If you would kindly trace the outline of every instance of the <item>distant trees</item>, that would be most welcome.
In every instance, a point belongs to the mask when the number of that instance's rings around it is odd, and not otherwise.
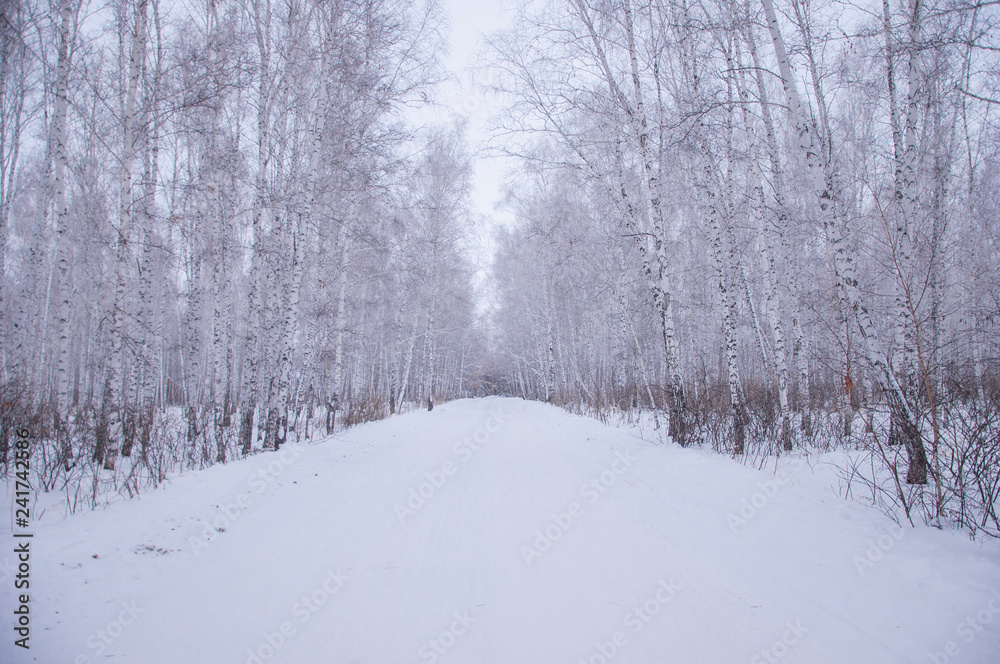
[[[124,0],[97,7],[62,1],[3,3],[0,144],[3,277],[0,281],[3,363],[0,443],[5,445],[15,424],[32,421],[37,439],[52,439],[45,481],[69,487],[75,501],[93,502],[108,488],[133,492],[174,468],[218,463],[308,435],[320,423],[328,432],[402,407],[400,402],[452,397],[461,391],[468,348],[479,341],[470,276],[463,249],[469,165],[460,129],[418,128],[408,123],[405,108],[426,102],[441,79],[442,16],[437,4],[396,0],[313,2],[309,0],[205,0],[167,12],[158,0]]]

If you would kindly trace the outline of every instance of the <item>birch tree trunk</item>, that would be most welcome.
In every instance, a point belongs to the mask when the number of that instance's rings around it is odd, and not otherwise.
[[[24,26],[20,4],[11,3],[4,12],[7,25],[3,31],[10,33],[0,38],[0,99],[4,112],[0,120],[0,276],[6,273],[9,219],[19,170],[19,157],[25,117],[24,101],[27,94],[27,74],[26,67],[27,47],[24,41]],[[16,378],[10,375],[9,368],[16,365],[10,354],[11,349],[8,325],[6,281],[0,277],[0,338],[5,344],[0,356],[4,366],[4,374],[0,379],[4,384]],[[2,438],[0,445],[6,445],[6,437]]]
[[[336,317],[334,323],[335,336],[334,343],[334,367],[332,383],[331,407],[332,417],[328,417],[327,428],[327,434],[333,433],[335,422],[333,418],[339,407],[342,396],[344,357],[344,336],[346,324],[346,297],[348,282],[348,270],[351,240],[347,228],[347,219],[341,221],[339,232],[340,264],[338,276]]]
[[[895,302],[897,326],[898,364],[894,367],[902,377],[902,388],[908,399],[915,401],[917,393],[915,329],[919,322],[911,314],[911,299],[908,295],[913,287],[910,277],[913,245],[911,230],[915,223],[918,209],[917,190],[917,161],[916,128],[919,111],[919,74],[918,67],[921,0],[912,0],[909,21],[909,41],[906,48],[908,63],[908,84],[902,154],[898,153],[900,127],[892,127],[896,163],[895,198],[899,208],[893,216],[897,220],[894,237],[889,240],[895,244],[896,288]],[[915,434],[920,435],[917,428],[908,426],[895,412],[890,425],[893,443],[902,443],[908,451],[920,442],[909,439]],[[891,94],[895,89],[894,83],[890,88]],[[891,33],[889,25],[886,33]]]
[[[331,57],[324,47],[321,57],[319,94],[317,98],[315,123],[311,132],[309,164],[304,189],[304,201],[292,222],[291,232],[291,259],[283,320],[277,371],[277,406],[281,411],[278,415],[278,434],[274,437],[276,450],[285,440],[289,412],[294,410],[290,388],[292,363],[299,320],[300,291],[303,272],[307,225],[315,202],[320,163],[320,155],[326,120],[329,111],[328,80],[331,76]],[[325,28],[332,34],[334,28],[334,18]]]
[[[760,259],[765,295],[765,311],[773,343],[773,356],[781,421],[779,439],[782,449],[789,452],[792,448],[791,424],[788,388],[789,380],[784,329],[780,320],[784,308],[781,293],[777,286],[778,280],[775,263],[774,233],[769,230],[765,221],[766,204],[762,179],[757,136],[750,113],[750,103],[740,49],[737,41],[735,68],[738,72],[736,84],[749,146],[750,213],[757,236],[757,249]],[[773,131],[766,99],[762,93],[761,104],[764,108],[765,130],[773,139]],[[783,234],[787,228],[781,207],[783,202],[780,194],[775,198],[779,206],[778,217],[778,232]],[[781,170],[775,145],[772,169],[777,173],[776,192],[780,183]],[[731,4],[733,16],[737,16],[735,1]],[[765,92],[761,83],[759,92]],[[746,25],[743,30],[749,30],[750,26]],[[760,77],[759,68],[755,67]]]
[[[245,456],[252,451],[254,421],[261,404],[261,375],[265,368],[263,364],[261,331],[266,329],[263,281],[268,260],[265,253],[264,217],[267,206],[268,176],[272,155],[271,138],[271,121],[277,98],[275,75],[272,71],[272,52],[274,47],[271,33],[272,11],[270,0],[255,0],[251,7],[254,31],[259,57],[257,113],[257,160],[254,187],[248,305],[244,355],[240,434],[241,453]],[[282,89],[288,85],[282,82]]]
[[[424,337],[425,361],[425,367],[423,393],[427,400],[428,411],[432,410],[434,405],[435,373],[435,318],[437,302],[439,291],[435,280],[435,286],[432,291],[426,314],[426,324]]]
[[[799,291],[796,262],[793,258],[788,239],[790,223],[785,197],[784,169],[781,163],[769,99],[763,77],[763,71],[757,51],[756,42],[748,16],[744,36],[751,56],[764,130],[764,143],[769,161],[773,196],[776,209],[776,230],[770,237],[776,233],[781,259],[786,264],[785,279],[791,301],[786,308],[791,315],[792,337],[792,355],[797,373],[797,399],[802,431],[808,439],[812,437],[810,407],[808,359],[806,355],[806,339],[802,328],[800,308],[794,301]],[[778,290],[779,298],[782,291]]]
[[[142,200],[139,211],[141,222],[140,268],[136,318],[139,324],[140,345],[136,381],[138,389],[136,404],[138,433],[143,455],[148,449],[155,412],[155,399],[157,371],[161,362],[162,312],[156,311],[156,303],[161,302],[156,291],[166,289],[162,279],[158,279],[154,286],[154,263],[155,247],[154,222],[157,206],[157,183],[159,164],[159,133],[162,122],[159,118],[160,108],[159,102],[163,55],[158,2],[154,0],[152,9],[156,43],[155,63],[149,102],[150,110],[148,147],[145,153]],[[124,457],[131,455],[131,449],[127,447],[122,449]]]
[[[744,454],[745,438],[745,420],[738,362],[738,339],[736,326],[737,304],[734,287],[732,283],[733,269],[726,250],[723,246],[725,233],[722,225],[728,225],[724,210],[718,201],[715,174],[717,166],[708,154],[702,154],[704,174],[703,187],[705,198],[704,208],[710,233],[710,240],[713,258],[716,266],[720,299],[723,310],[723,334],[731,412],[733,417],[734,437],[732,451],[734,455]],[[702,145],[703,153],[708,148]]]
[[[399,365],[402,360],[402,313],[398,308],[395,314],[393,323],[394,337],[394,342],[391,346],[391,350],[387,352],[387,360],[389,364],[388,371],[388,393],[390,414],[395,414],[397,409],[397,398],[399,387]]]
[[[139,0],[135,12],[123,117],[123,138],[117,221],[114,228],[116,234],[115,283],[110,335],[111,345],[108,369],[105,380],[105,395],[102,410],[107,420],[107,439],[112,446],[105,459],[105,467],[113,468],[117,449],[130,453],[134,439],[133,414],[129,405],[129,368],[125,365],[127,326],[127,290],[133,208],[133,188],[132,171],[138,137],[136,130],[137,101],[140,73],[145,61],[146,41],[146,17],[149,0]]]
[[[765,207],[764,195],[759,173],[754,163],[756,159],[756,152],[754,148],[751,162],[752,215],[758,230],[758,236],[764,243],[758,242],[758,249],[764,281],[766,314],[774,344],[774,364],[778,390],[779,407],[781,419],[779,438],[782,449],[789,452],[792,448],[791,423],[788,393],[788,372],[784,332],[779,315],[782,311],[780,292],[776,286],[777,280],[774,259],[774,248],[771,240],[772,236],[765,227],[763,211]]]
[[[397,400],[400,410],[403,406],[408,387],[409,379],[413,362],[413,357],[419,330],[419,315],[415,315],[413,327],[405,358],[403,375],[399,389],[399,394]]]
[[[72,307],[72,294],[70,290],[70,267],[69,212],[66,194],[67,184],[67,120],[69,79],[71,63],[71,33],[78,3],[73,0],[63,0],[59,7],[59,38],[55,100],[55,108],[52,121],[52,155],[54,163],[53,191],[56,214],[56,241],[55,290],[58,301],[56,320],[57,325],[56,334],[57,345],[55,401],[56,405],[55,428],[60,439],[60,452],[64,466],[68,471],[73,455],[69,427],[72,420],[70,412],[70,343]]]
[[[551,403],[553,399],[553,394],[555,386],[555,352],[554,348],[555,344],[553,333],[553,320],[554,312],[549,304],[546,319],[545,355],[544,366],[544,398],[547,403]],[[549,296],[551,298],[551,291],[547,288]]]

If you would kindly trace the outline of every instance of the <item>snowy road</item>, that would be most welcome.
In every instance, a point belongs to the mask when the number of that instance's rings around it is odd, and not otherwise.
[[[495,398],[459,401],[360,427],[333,439],[182,476],[142,499],[66,519],[46,518],[37,527],[32,647],[30,655],[12,646],[10,612],[4,612],[0,662],[254,663],[404,664],[408,662],[545,664],[801,662],[815,664],[918,662],[990,663],[1000,660],[1000,565],[996,547],[981,548],[958,535],[927,529],[899,531],[882,515],[824,492],[809,467],[793,462],[775,477],[705,453],[649,444],[625,432],[536,403]]]

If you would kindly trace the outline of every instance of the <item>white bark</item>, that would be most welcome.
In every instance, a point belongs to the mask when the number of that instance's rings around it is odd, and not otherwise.
[[[339,407],[342,393],[344,358],[344,336],[347,323],[346,318],[346,299],[351,238],[347,226],[348,222],[345,218],[341,223],[339,231],[340,263],[337,286],[337,299],[336,316],[334,322],[334,366],[332,390],[332,400],[334,411]]]
[[[738,360],[737,305],[733,276],[734,271],[730,255],[724,245],[729,223],[724,206],[718,201],[716,173],[717,166],[702,141],[702,164],[704,172],[702,183],[705,198],[704,210],[709,230],[709,239],[716,268],[721,305],[723,309],[723,332],[730,402],[734,421],[733,454],[744,453],[744,428],[743,401]]]
[[[413,357],[419,330],[419,316],[415,316],[413,327],[405,357],[403,374],[399,390],[398,397],[396,400],[399,409],[402,409],[407,392],[410,374],[413,362]]]
[[[64,430],[70,414],[70,344],[72,305],[72,294],[70,288],[70,261],[69,214],[66,189],[68,151],[66,126],[67,122],[69,78],[71,63],[71,38],[75,13],[78,6],[73,0],[63,0],[59,9],[59,39],[55,101],[55,108],[52,121],[52,153],[54,164],[53,192],[56,215],[56,244],[55,289],[58,300],[56,319],[56,384],[55,397],[58,419],[56,428],[61,432],[62,439],[61,452],[67,469],[72,452],[68,431]]]
[[[5,110],[0,120],[0,275],[6,274],[9,219],[19,172],[19,159],[22,132],[25,122],[25,99],[28,87],[26,60],[28,54],[26,45],[23,40],[24,24],[19,5],[15,4],[7,9],[5,17],[10,34],[0,41],[0,102]],[[4,339],[4,347],[0,353],[4,371],[3,382],[11,381],[9,370],[14,363],[10,355],[7,307],[7,290],[5,280],[0,277],[0,339]]]
[[[284,311],[277,372],[278,376],[278,407],[284,410],[283,418],[287,418],[287,413],[293,409],[290,387],[292,364],[299,321],[300,294],[306,246],[307,227],[316,201],[321,151],[329,105],[328,80],[332,77],[332,59],[325,46],[321,55],[321,64],[319,73],[320,85],[316,104],[315,119],[310,135],[309,163],[303,194],[303,201],[294,217],[290,231],[291,237],[291,264],[288,273],[286,304]],[[338,16],[324,27],[329,31],[328,38],[332,39]]]

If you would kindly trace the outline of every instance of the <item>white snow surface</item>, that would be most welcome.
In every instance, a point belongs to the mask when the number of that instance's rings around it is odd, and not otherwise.
[[[423,662],[549,664],[794,662],[844,664],[911,662],[991,663],[1000,661],[1000,546],[972,542],[959,533],[923,527],[900,529],[882,513],[836,496],[802,458],[788,457],[778,470],[756,471],[714,454],[645,442],[631,433],[542,404],[513,399],[490,398],[458,401],[364,425],[333,437],[178,476],[141,498],[64,518],[50,513],[36,524],[31,565],[32,630],[29,651],[14,647],[10,569],[14,543],[6,528],[0,559],[5,564],[0,662],[392,664]]]

